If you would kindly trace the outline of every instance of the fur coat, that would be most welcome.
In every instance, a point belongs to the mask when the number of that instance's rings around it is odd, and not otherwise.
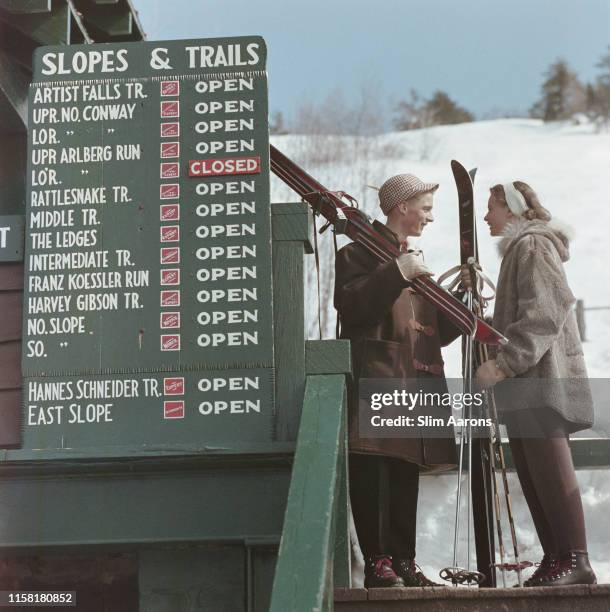
[[[509,343],[497,350],[496,363],[508,378],[531,379],[530,386],[514,385],[517,394],[507,393],[500,405],[501,410],[552,408],[566,420],[568,431],[572,432],[591,427],[593,420],[593,403],[574,309],[575,299],[568,285],[563,265],[569,258],[570,231],[567,226],[555,220],[545,221],[520,219],[508,225],[499,246],[502,261],[498,281],[493,326],[508,338]]]

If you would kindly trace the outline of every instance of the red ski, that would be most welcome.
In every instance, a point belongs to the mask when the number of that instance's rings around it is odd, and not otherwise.
[[[314,213],[322,215],[334,229],[338,233],[344,234],[354,241],[358,242],[382,262],[394,259],[400,255],[399,249],[380,234],[368,217],[354,205],[355,200],[343,192],[331,192],[271,144],[270,149],[272,171],[312,207]],[[427,276],[420,276],[409,283],[415,291],[432,304],[458,327],[464,334],[473,335],[478,342],[497,345],[506,343],[506,338],[481,319],[477,318],[465,305]]]

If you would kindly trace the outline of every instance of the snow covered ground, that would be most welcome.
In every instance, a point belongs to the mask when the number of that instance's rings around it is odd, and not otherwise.
[[[511,180],[525,180],[536,190],[542,203],[556,217],[572,225],[576,233],[566,271],[574,294],[585,302],[585,306],[610,306],[610,275],[608,268],[608,229],[610,225],[610,191],[607,181],[610,164],[610,133],[596,133],[591,125],[547,124],[531,119],[505,119],[431,128],[388,134],[374,138],[280,136],[271,139],[275,145],[298,162],[330,189],[341,189],[353,195],[368,214],[381,219],[375,191],[366,185],[380,186],[388,176],[404,172],[414,173],[426,181],[440,182],[440,187],[435,196],[435,222],[427,227],[419,242],[428,264],[438,275],[459,262],[456,192],[450,166],[450,159],[459,159],[467,168],[478,167],[475,186],[480,257],[484,269],[492,279],[496,279],[500,262],[495,249],[496,239],[490,238],[484,221],[490,185]],[[588,342],[584,345],[590,377],[607,377],[610,364],[610,310],[588,312],[586,321]],[[319,240],[330,256],[322,264],[322,293],[327,294],[332,285],[331,237],[327,234]],[[317,165],[306,162],[320,156],[315,150],[325,147],[334,150],[346,150],[345,159]],[[312,338],[317,334],[317,319],[315,286],[310,265],[309,333]],[[272,181],[272,202],[296,200],[294,193],[273,176]],[[334,326],[334,311],[330,302],[322,300],[323,312],[327,321],[324,337],[332,337]],[[459,376],[459,357],[457,347],[446,356],[448,377]]]
[[[610,166],[610,133],[596,133],[591,125],[547,124],[531,119],[505,119],[388,134],[374,138],[280,136],[272,139],[273,144],[300,163],[328,188],[346,191],[357,198],[368,215],[379,217],[376,193],[366,185],[380,186],[387,177],[410,171],[425,180],[439,182],[441,186],[435,196],[435,222],[427,227],[419,242],[429,267],[438,275],[459,262],[456,193],[449,162],[455,158],[468,167],[478,167],[475,185],[480,258],[486,273],[495,281],[500,264],[495,247],[496,239],[491,238],[483,221],[490,185],[522,179],[536,190],[542,203],[552,214],[573,226],[576,233],[566,270],[573,293],[588,307],[610,306],[610,280],[608,248],[608,233],[610,226],[610,190],[607,183]],[[455,492],[455,475],[445,475],[422,479],[418,537],[418,561],[432,576],[440,564],[450,564]],[[610,582],[610,530],[607,523],[610,510],[610,470],[580,470],[578,475],[583,495],[592,562],[601,582]],[[610,309],[588,311],[586,315],[587,339],[584,348],[589,375],[593,378],[610,378]],[[320,240],[322,255],[322,318],[324,337],[334,337],[335,314],[332,305],[333,266],[331,239],[326,233]],[[541,554],[530,517],[515,476],[510,479],[523,558],[538,561]],[[308,279],[308,328],[310,337],[317,337],[317,301],[314,270],[311,264]],[[448,377],[460,377],[460,350],[457,342],[443,353]],[[297,201],[295,194],[274,177],[272,181],[272,202]],[[596,417],[601,421],[610,418],[610,401],[606,396],[596,404]]]

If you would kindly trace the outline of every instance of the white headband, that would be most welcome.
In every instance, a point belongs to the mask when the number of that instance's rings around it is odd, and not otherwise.
[[[528,209],[527,203],[522,193],[515,188],[512,182],[504,184],[503,187],[507,204],[511,212],[518,217],[522,216]]]

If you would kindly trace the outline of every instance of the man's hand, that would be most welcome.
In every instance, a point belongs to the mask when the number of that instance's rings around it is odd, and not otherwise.
[[[400,271],[403,277],[408,281],[422,275],[428,275],[432,276],[433,272],[424,264],[422,250],[415,250],[410,252],[402,253],[396,260]]]
[[[486,361],[480,365],[475,374],[475,381],[478,387],[483,390],[493,387],[496,384],[506,378],[506,376],[503,372],[497,365],[495,359],[491,359]]]

